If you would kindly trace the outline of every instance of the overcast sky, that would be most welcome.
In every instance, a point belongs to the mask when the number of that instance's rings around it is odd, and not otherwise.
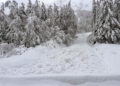
[[[71,0],[72,2],[72,4],[74,8],[81,7],[84,9],[89,10],[91,10],[92,6],[92,0]],[[47,4],[51,4],[58,1],[59,0],[40,0],[38,1],[42,1],[46,3]],[[26,3],[29,1],[27,0],[15,0],[18,1],[19,3],[23,2]],[[70,1],[68,0],[62,0],[63,2],[64,3]],[[35,2],[35,0],[30,0],[33,2]],[[2,2],[6,0],[0,0]]]

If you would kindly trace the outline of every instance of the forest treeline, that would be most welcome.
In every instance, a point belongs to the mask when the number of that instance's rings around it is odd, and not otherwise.
[[[59,7],[55,4],[53,5],[47,6],[43,3],[39,3],[39,1],[37,0],[36,1],[34,4],[29,0],[26,7],[24,3],[21,3],[21,5],[17,5],[19,4],[14,0],[12,1],[7,1],[1,5],[0,12],[0,42],[3,43],[13,43],[16,45],[24,45],[27,47],[33,47],[40,44],[50,40],[52,39],[61,44],[63,43],[67,45],[69,45],[75,37],[77,30],[77,18],[74,11],[71,6],[71,2],[61,7]],[[6,8],[10,10],[9,15],[8,13],[6,14],[5,10]]]

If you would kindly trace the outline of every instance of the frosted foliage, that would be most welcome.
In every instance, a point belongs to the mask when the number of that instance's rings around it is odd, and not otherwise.
[[[22,37],[24,34],[21,29],[22,29],[20,25],[21,21],[19,17],[17,15],[16,19],[13,20],[10,24],[8,30],[9,28],[9,31],[6,36],[6,37],[8,40],[8,42],[17,44],[21,44]]]
[[[94,17],[93,25],[95,29],[94,34],[95,37],[97,42],[104,43],[120,43],[120,35],[119,37],[120,32],[119,27],[120,29],[120,24],[119,17],[120,19],[119,10],[120,6],[119,2],[116,2],[119,0],[97,0],[99,1],[94,1],[93,6],[93,16],[94,14],[93,19]],[[97,8],[97,9],[95,8],[96,6]]]
[[[66,40],[70,40],[69,41],[75,37],[77,28],[77,24],[76,17],[74,11],[71,7],[71,3],[70,2],[66,5],[60,8],[55,4],[53,5],[55,6],[46,6],[43,2],[42,4],[37,0],[36,0],[34,4],[33,4],[31,0],[28,1],[27,5],[26,7],[24,3],[21,3],[21,5],[17,5],[19,4],[15,0],[11,1],[8,1],[0,7],[0,42],[3,43],[13,43],[18,46],[23,45],[25,45],[25,47],[34,47],[50,40],[54,40],[53,39],[59,44],[66,44]],[[9,14],[6,14],[5,10],[3,10],[7,8],[11,11],[10,12]]]
[[[64,43],[65,39],[65,34],[62,30],[61,31],[59,27],[54,28],[56,29],[55,34],[54,41],[55,39],[57,43],[62,44]]]

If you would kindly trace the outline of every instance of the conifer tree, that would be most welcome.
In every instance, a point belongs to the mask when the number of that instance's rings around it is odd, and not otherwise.
[[[49,27],[52,27],[53,25],[54,18],[53,17],[53,10],[51,5],[50,5],[47,10],[47,21],[46,22]]]
[[[9,25],[8,31],[6,35],[7,41],[9,43],[14,43],[16,45],[20,45],[23,39],[22,39],[24,36],[22,31],[21,22],[22,22],[19,16],[16,16],[14,20],[12,20],[12,21]]]
[[[53,14],[54,12],[53,18],[53,22],[54,26],[59,26],[60,24],[60,15],[58,14],[60,14],[58,6],[54,3],[54,10]]]
[[[40,5],[38,1],[39,0],[36,0],[34,7],[35,14],[39,19],[41,16],[40,13],[41,15]]]
[[[32,12],[33,8],[33,6],[31,0],[29,0],[27,7],[26,14],[28,15]]]
[[[36,32],[36,25],[37,27],[36,23],[38,22],[34,22],[38,19],[37,18],[34,12],[30,13],[30,14],[27,20],[27,25],[26,23],[25,29],[26,29],[24,42],[26,47],[33,47],[39,44],[40,44],[40,40],[38,34]]]
[[[8,24],[6,16],[2,8],[0,11],[0,42],[5,42],[6,41],[6,37],[5,37],[7,33],[8,28]]]
[[[119,27],[120,29],[120,24],[117,17],[116,18],[116,14],[119,14],[113,10],[115,10],[114,7],[114,1],[112,0],[100,0],[101,13],[99,18],[97,19],[98,23],[96,23],[96,30],[94,31],[95,39],[97,42],[104,43],[119,43],[120,39],[120,32]]]
[[[11,20],[14,19],[15,19],[16,14],[17,16],[18,8],[18,3],[14,0],[11,2],[9,2],[10,13],[9,16]]]
[[[35,4],[32,4],[31,0],[28,1],[27,7],[26,7],[23,2],[19,7],[18,4],[15,0],[11,1],[6,1],[6,3],[1,6],[0,11],[0,42],[13,43],[16,45],[24,45],[27,47],[33,47],[40,44],[50,40],[53,39],[57,41],[57,43],[61,44],[64,43],[68,45],[70,45],[69,44],[75,36],[77,28],[77,22],[76,17],[74,11],[71,6],[71,3],[68,4],[63,7],[62,6],[60,11],[59,7],[55,4],[53,9],[50,5],[47,9],[44,3],[43,2],[41,6],[38,1],[39,0],[36,0]],[[4,11],[5,7],[7,7],[11,10],[10,11],[9,15],[5,14]]]
[[[45,21],[47,18],[46,8],[44,3],[42,3],[41,10],[41,20]]]
[[[65,6],[62,8],[61,7],[60,20],[60,27],[66,34],[70,34],[74,39],[75,33],[76,35],[77,25],[77,21],[74,11],[71,6],[71,2],[69,2],[69,4]]]

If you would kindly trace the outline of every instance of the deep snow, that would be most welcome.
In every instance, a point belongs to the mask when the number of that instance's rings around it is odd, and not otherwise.
[[[97,44],[93,46],[89,45],[87,42],[87,38],[90,33],[85,33],[87,34],[77,34],[78,38],[75,39],[73,44],[72,45],[68,47],[64,46],[60,46],[56,43],[54,41],[50,41],[42,45],[38,46],[35,48],[24,49],[22,48],[18,48],[18,51],[23,51],[22,54],[15,55],[8,58],[1,58],[0,61],[0,86],[120,86],[120,66],[119,68],[120,62],[120,52],[119,54],[120,49],[120,45],[104,44]]]
[[[97,44],[93,46],[89,45],[87,42],[87,38],[90,33],[85,33],[87,34],[78,34],[78,38],[75,39],[73,44],[72,45],[68,47],[62,46],[60,46],[56,43],[52,41],[49,41],[48,43],[38,46],[35,48],[30,48],[26,50],[26,52],[21,55],[18,55],[7,58],[4,58],[0,59],[0,73],[1,77],[3,74],[4,76],[11,75],[31,75],[50,74],[64,74],[87,75],[119,75],[120,73],[120,66],[119,68],[120,62],[120,52],[119,54],[120,49],[120,45],[101,44]]]

